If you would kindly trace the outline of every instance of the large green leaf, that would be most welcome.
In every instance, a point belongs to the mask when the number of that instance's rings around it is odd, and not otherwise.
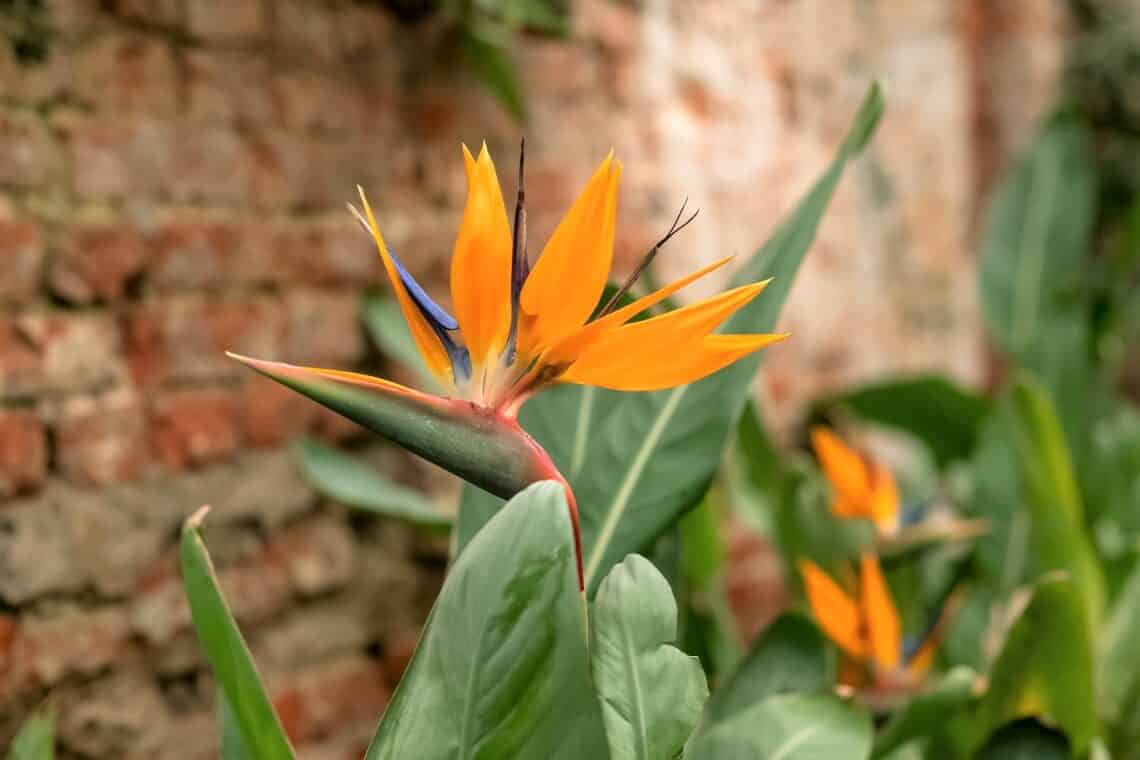
[[[368,759],[539,758],[546,760],[605,759],[608,753],[602,715],[591,681],[585,613],[579,591],[571,524],[562,486],[544,481],[523,491],[492,519],[455,563],[437,600],[415,654],[384,715],[367,754]]]
[[[1121,718],[1130,706],[1140,705],[1140,658],[1137,653],[1137,642],[1140,635],[1140,564],[1136,564],[1123,587],[1099,636],[1098,647],[1098,687],[1100,691],[1099,705],[1106,721],[1113,722]]]
[[[976,559],[981,573],[990,586],[1002,594],[1010,592],[1025,579],[1027,574],[1029,521],[1020,492],[1017,458],[1013,441],[1012,422],[1006,403],[996,408],[982,425],[977,447],[971,460],[970,472],[973,480],[973,492],[965,507],[973,517],[988,521],[988,530],[977,542]]]
[[[766,629],[724,686],[714,692],[706,711],[706,720],[717,724],[771,696],[793,693],[819,693],[835,685],[836,661],[833,648],[828,645],[816,626],[800,613],[784,613]]]
[[[217,706],[221,728],[221,752],[222,760],[256,760],[246,745],[240,728],[237,722],[237,718],[225,695],[224,690],[218,688],[217,697]]]
[[[1063,729],[1077,754],[1083,754],[1099,731],[1094,685],[1092,648],[1089,626],[1078,588],[1069,578],[1055,574],[1041,580],[1034,589],[1028,605],[1012,628],[991,673],[989,687],[979,706],[974,728],[980,741],[1009,720],[1024,716],[1040,717]]]
[[[695,384],[659,392],[620,394],[608,391],[573,388],[541,395],[522,409],[522,425],[545,447],[573,487],[581,513],[586,583],[591,594],[610,567],[629,553],[641,550],[702,497],[719,465],[723,449],[747,400],[761,356],[753,355]],[[739,311],[725,326],[728,333],[753,333],[773,330],[783,304],[848,160],[862,149],[878,121],[884,105],[877,85],[870,89],[847,138],[831,166],[769,240],[736,275],[735,284],[775,277],[762,296]],[[501,505],[468,488],[460,508],[458,539],[461,548]]]
[[[209,509],[202,508],[187,520],[183,528],[180,549],[183,583],[188,598],[193,624],[229,706],[245,747],[259,760],[283,760],[294,757],[293,751],[266,693],[244,640],[219,588],[214,570],[200,533],[200,527]]]
[[[632,554],[610,571],[599,587],[593,607],[592,646],[592,668],[602,706],[611,759],[616,760],[654,760],[677,757],[697,723],[709,691],[700,662],[671,645],[677,633],[677,606],[668,582],[646,558]]]
[[[988,411],[988,402],[981,396],[961,388],[942,375],[924,375],[884,381],[826,398],[818,404],[823,408],[838,406],[868,421],[910,433],[927,446],[940,466],[969,457],[974,448],[980,426]]]
[[[54,760],[55,754],[55,734],[56,718],[54,713],[50,711],[44,711],[33,714],[24,721],[7,753],[7,760]]]
[[[1022,376],[1015,381],[1006,404],[1021,483],[1021,489],[1029,517],[1029,534],[1033,561],[1040,572],[1059,570],[1067,572],[1078,586],[1093,628],[1097,628],[1102,617],[1105,599],[1103,575],[1085,525],[1084,511],[1067,445],[1053,404],[1046,390],[1030,378]]]
[[[467,23],[459,29],[461,50],[470,69],[487,88],[498,98],[501,103],[517,120],[522,121],[526,119],[526,104],[521,81],[508,49],[508,37],[504,30],[491,24],[479,23]]]
[[[338,450],[314,438],[306,437],[297,444],[297,454],[303,473],[310,484],[320,493],[330,499],[354,508],[428,527],[447,529],[453,520],[422,494],[391,481],[375,470]]]
[[[1080,119],[1070,116],[1053,118],[996,197],[990,212],[981,258],[980,275],[981,300],[988,325],[997,339],[1022,365],[1041,377],[1061,405],[1066,432],[1076,441],[1082,441],[1086,416],[1085,400],[1089,369],[1088,324],[1081,295],[1084,258],[1089,250],[1092,226],[1095,216],[1096,184],[1088,130]]]
[[[958,667],[947,673],[932,687],[916,695],[903,707],[894,714],[875,738],[872,756],[876,760],[886,757],[911,741],[925,738],[937,732],[954,713],[967,706],[977,698],[976,675],[970,668]]]
[[[834,696],[793,694],[774,696],[734,714],[726,720],[704,727],[692,741],[685,755],[687,760],[837,760],[863,760],[869,756],[872,740],[871,721],[864,711]]]
[[[1035,719],[1025,718],[1011,723],[1001,728],[976,755],[977,760],[1070,760],[1074,757],[1064,735],[1043,725]]]

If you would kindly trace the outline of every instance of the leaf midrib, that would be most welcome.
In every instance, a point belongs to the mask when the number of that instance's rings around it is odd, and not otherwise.
[[[606,511],[606,516],[591,552],[585,575],[585,587],[590,588],[622,516],[653,451],[659,442],[668,424],[690,386],[686,385],[674,389],[662,407],[661,412],[643,441],[626,474],[615,496]]]
[[[782,760],[790,755],[790,753],[809,739],[821,729],[817,724],[805,727],[791,736],[775,750],[768,760]]]
[[[1049,210],[1053,204],[1057,174],[1053,162],[1046,157],[1038,164],[1031,164],[1030,169],[1026,221],[1026,233],[1022,239],[1018,259],[1019,267],[1015,278],[1013,323],[1011,339],[1015,350],[1025,350],[1032,336],[1034,317],[1039,308],[1038,291],[1042,286],[1046,235],[1050,220]]]
[[[637,658],[637,653],[628,624],[627,616],[619,616],[623,647],[625,651],[624,663],[628,682],[634,704],[636,716],[635,736],[637,756],[643,760],[650,760],[644,704],[644,697],[639,674],[636,666]]]

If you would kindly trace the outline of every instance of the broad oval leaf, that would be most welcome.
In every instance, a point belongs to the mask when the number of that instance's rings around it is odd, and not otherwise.
[[[989,686],[979,705],[975,727],[981,740],[1009,720],[1020,717],[1041,717],[1063,729],[1077,754],[1083,754],[1099,731],[1093,676],[1093,657],[1088,622],[1077,586],[1064,575],[1054,574],[1044,578],[1036,585],[1028,605],[1011,629],[991,673]]]
[[[701,731],[690,744],[685,754],[686,760],[857,760],[868,758],[871,749],[872,733],[870,717],[861,709],[832,695],[781,695],[769,698]]]
[[[297,454],[305,479],[323,496],[350,507],[436,529],[448,529],[453,520],[422,494],[389,480],[380,473],[337,449],[310,437],[305,437],[297,444]]]
[[[591,595],[610,567],[630,553],[641,550],[702,497],[721,461],[722,452],[748,397],[761,356],[755,354],[695,384],[652,393],[626,393],[571,387],[541,394],[525,406],[520,417],[523,427],[544,446],[573,488],[580,508],[586,585]],[[787,219],[734,278],[734,284],[775,278],[762,295],[735,314],[724,330],[730,333],[771,332],[848,160],[862,149],[881,116],[884,101],[877,85],[871,87],[836,158]],[[461,549],[502,503],[467,488],[459,512],[458,544]]]
[[[791,693],[819,693],[834,686],[836,675],[836,659],[834,653],[814,623],[801,614],[790,612],[782,615],[763,632],[745,658],[723,686],[714,692],[706,712],[706,721],[717,723],[772,696]]]
[[[602,710],[612,760],[654,760],[677,757],[697,723],[709,691],[700,662],[672,645],[677,633],[677,607],[670,585],[651,562],[638,555],[631,555],[612,569],[600,586],[593,607],[592,630],[592,668]]]
[[[585,611],[579,591],[573,537],[563,486],[541,481],[516,496],[487,525],[455,563],[436,602],[419,645],[381,721],[367,755],[368,760],[439,760],[523,757],[550,760],[606,759],[608,753],[601,711],[590,678]]]
[[[968,706],[978,698],[977,675],[970,668],[958,667],[945,674],[933,687],[917,694],[904,706],[892,715],[890,719],[875,738],[872,758],[886,758],[913,740],[920,739],[936,734],[954,714]]]
[[[188,599],[193,623],[221,689],[232,712],[233,722],[241,736],[242,744],[252,756],[262,760],[286,760],[294,757],[293,751],[263,686],[247,646],[220,590],[212,564],[200,533],[200,527],[209,508],[203,507],[185,522],[182,532],[180,549],[183,583]]]
[[[56,716],[51,710],[34,713],[24,720],[6,755],[7,760],[54,760],[55,752]]]

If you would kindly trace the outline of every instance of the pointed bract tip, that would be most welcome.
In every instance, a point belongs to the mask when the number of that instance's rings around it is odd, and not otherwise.
[[[205,519],[212,508],[208,505],[203,505],[188,517],[185,522],[185,528],[192,530],[199,530]]]

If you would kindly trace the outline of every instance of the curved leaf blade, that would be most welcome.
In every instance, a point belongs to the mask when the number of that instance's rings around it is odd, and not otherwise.
[[[535,484],[511,500],[488,524],[455,563],[436,602],[417,650],[381,721],[367,755],[368,760],[394,759],[449,760],[453,758],[532,757],[553,760],[606,759],[608,753],[601,711],[590,679],[585,616],[579,591],[571,525],[563,487],[550,481]]]
[[[866,760],[871,749],[872,737],[871,720],[864,710],[831,695],[782,695],[769,698],[699,733],[690,744],[685,756],[689,760],[842,760]]]
[[[909,742],[936,734],[954,714],[968,706],[978,698],[977,675],[969,668],[957,667],[946,674],[930,689],[916,695],[903,707],[894,714],[875,738],[872,756],[876,760],[886,757]]]
[[[209,509],[204,507],[186,521],[182,530],[180,549],[183,583],[189,602],[192,620],[200,641],[233,714],[234,722],[248,751],[260,760],[291,760],[294,753],[262,684],[247,646],[220,590],[212,564],[200,533],[200,527]]]
[[[23,722],[6,755],[7,760],[54,760],[55,753],[56,716],[53,711],[48,710],[34,713]]]
[[[701,663],[672,645],[677,629],[677,606],[668,583],[648,559],[632,554],[612,569],[599,586],[593,609],[591,660],[612,760],[653,760],[676,757],[695,727],[709,693]]]
[[[438,509],[432,501],[415,491],[389,480],[380,473],[337,449],[310,437],[305,437],[297,444],[296,451],[302,471],[307,481],[322,495],[332,500],[353,508],[406,521],[413,524],[436,529],[448,529],[452,523],[452,518]]]

